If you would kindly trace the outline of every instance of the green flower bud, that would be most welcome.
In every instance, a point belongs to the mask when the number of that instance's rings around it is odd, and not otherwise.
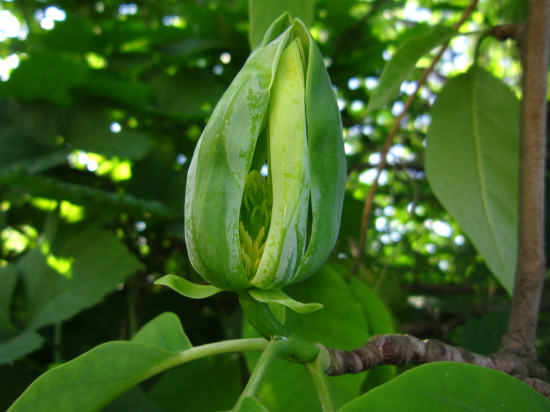
[[[220,289],[240,292],[251,289],[275,290],[311,276],[324,262],[332,250],[338,234],[346,175],[340,116],[337,103],[319,50],[302,22],[284,15],[272,24],[260,46],[253,52],[216,107],[198,143],[190,165],[186,190],[185,217],[185,234],[190,260],[197,272],[212,285]],[[259,173],[267,163],[267,177]]]

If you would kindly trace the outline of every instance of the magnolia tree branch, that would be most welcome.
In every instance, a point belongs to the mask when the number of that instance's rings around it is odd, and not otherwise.
[[[550,399],[550,384],[543,381],[549,376],[543,365],[535,359],[518,355],[508,352],[503,352],[490,355],[480,355],[455,346],[449,345],[435,339],[421,340],[409,335],[387,334],[389,335],[376,335],[370,338],[366,344],[353,351],[345,351],[334,349],[328,349],[331,361],[324,373],[334,376],[351,373],[358,373],[382,365],[396,365],[401,366],[411,363],[416,363],[420,364],[441,361],[453,361],[473,364],[499,370],[509,374],[527,383],[545,396]]]
[[[518,239],[518,259],[516,269],[515,283],[507,332],[502,341],[501,350],[536,359],[535,341],[541,294],[547,270],[544,247],[544,198],[546,123],[546,100],[550,33],[550,0],[531,0],[527,25],[524,36],[519,42],[522,49],[523,73],[523,92],[521,122],[519,198]]]
[[[351,273],[355,274],[359,268],[362,261],[366,245],[366,235],[370,222],[370,218],[373,206],[374,197],[378,188],[380,175],[386,166],[387,156],[403,119],[409,110],[417,95],[420,89],[424,84],[437,63],[441,58],[448,46],[450,42],[448,42],[441,47],[433,58],[429,67],[424,70],[416,83],[416,87],[414,91],[406,100],[402,111],[396,118],[382,148],[381,152],[380,161],[377,166],[375,178],[366,197],[362,214],[359,242],[357,253]],[[459,20],[452,28],[457,31],[468,18],[475,8],[479,0],[471,0],[469,5],[462,14]]]

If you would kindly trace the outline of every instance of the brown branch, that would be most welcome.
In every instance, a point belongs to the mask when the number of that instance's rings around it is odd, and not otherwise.
[[[489,30],[488,34],[501,41],[504,41],[509,39],[513,39],[519,41],[522,37],[525,29],[525,25],[520,23],[516,23],[514,24],[507,24],[499,25],[495,26]]]
[[[450,42],[447,42],[442,46],[434,57],[429,67],[424,70],[417,82],[415,90],[407,99],[404,105],[402,112],[397,116],[382,148],[380,161],[376,170],[376,176],[370,188],[365,201],[362,215],[358,251],[351,273],[356,274],[362,261],[366,245],[366,235],[370,222],[370,218],[375,194],[378,188],[380,175],[386,165],[388,153],[391,147],[394,138],[399,130],[401,122],[408,112],[420,89],[424,84],[435,66],[447,48]],[[478,0],[472,0],[462,14],[459,20],[452,28],[456,31],[464,23],[476,7]]]
[[[478,365],[501,371],[516,377],[529,384],[550,399],[550,384],[543,381],[549,376],[544,366],[535,359],[510,353],[498,353],[485,356],[468,351],[462,348],[449,345],[435,339],[421,340],[409,335],[387,334],[389,335],[374,335],[364,346],[352,351],[345,351],[334,349],[328,349],[331,361],[325,373],[334,376],[351,373],[358,373],[382,365],[396,365],[401,366],[411,363],[421,364],[442,361],[453,361]]]
[[[507,333],[502,340],[501,351],[515,353],[529,357],[536,358],[535,342],[541,293],[546,272],[546,263],[544,247],[544,197],[546,121],[546,102],[550,29],[550,0],[531,0],[525,36],[520,43],[523,47],[522,56],[524,69],[523,78],[523,91],[521,123],[519,196],[518,243],[518,257],[513,295]]]

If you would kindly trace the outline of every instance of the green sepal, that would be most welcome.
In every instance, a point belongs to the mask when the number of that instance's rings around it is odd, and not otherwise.
[[[268,305],[253,298],[251,296],[248,292],[241,292],[239,295],[239,302],[247,319],[258,333],[267,340],[272,340],[279,337],[286,337],[290,336],[290,332],[286,328],[272,313]]]
[[[300,314],[307,314],[322,309],[324,305],[317,303],[304,303],[294,300],[279,289],[263,290],[254,288],[249,291],[251,297],[259,302],[268,303],[276,303],[284,306]]]
[[[184,296],[195,299],[201,299],[209,297],[223,291],[224,290],[211,285],[202,285],[193,283],[181,277],[173,275],[166,275],[154,282],[157,285],[162,285],[167,286]]]

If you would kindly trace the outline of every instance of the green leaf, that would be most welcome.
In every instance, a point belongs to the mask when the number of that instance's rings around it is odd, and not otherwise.
[[[11,336],[3,340],[0,344],[0,365],[16,360],[28,354],[33,352],[41,347],[44,341],[44,338],[33,330],[27,330],[17,335]]]
[[[255,300],[266,303],[276,303],[287,307],[300,314],[308,314],[323,308],[323,304],[313,303],[301,303],[291,298],[280,290],[272,290],[252,289],[248,292]]]
[[[6,334],[11,334],[14,330],[11,320],[10,310],[12,303],[12,298],[17,282],[17,272],[14,264],[10,264],[0,269],[0,281],[2,285],[0,289],[0,338]]]
[[[98,303],[106,294],[115,290],[117,285],[142,266],[139,262],[115,236],[96,227],[91,226],[70,228],[60,227],[55,235],[47,233],[37,247],[30,251],[18,262],[17,266],[25,286],[24,312],[28,328],[34,329],[70,318],[83,309]]]
[[[241,373],[238,358],[230,356],[223,355],[196,360],[180,366],[163,374],[147,394],[147,398],[159,406],[161,411],[167,412],[178,411],[208,412],[230,409],[236,402],[242,390],[241,381]]]
[[[10,412],[46,410],[62,412],[91,411],[98,411],[129,388],[167,368],[170,359],[176,357],[176,353],[133,342],[121,342],[106,343],[96,347],[77,358],[48,371],[36,380],[9,409]]]
[[[449,412],[470,410],[475,411],[492,411],[496,410],[513,412],[527,410],[531,412],[548,411],[550,407],[550,402],[533,389],[520,381],[502,372],[474,365],[450,362],[438,362],[420,366],[406,372],[389,382],[365,394],[341,408],[339,412],[379,411],[377,412],[404,410],[411,412],[433,410],[443,410]]]
[[[107,98],[114,102],[122,103],[134,108],[143,109],[150,98],[151,94],[151,89],[149,85],[137,82],[132,82],[118,79],[107,74],[103,75],[96,75],[85,84],[79,88],[79,91],[84,92],[88,98]]]
[[[329,262],[324,265],[316,275],[302,282],[286,288],[286,292],[294,298],[304,301],[315,301],[323,304],[323,309],[304,316],[287,310],[285,326],[292,332],[307,340],[318,342],[330,347],[350,350],[361,346],[368,338],[366,331],[366,320],[360,305],[341,273]],[[290,363],[283,360],[277,360],[270,367],[258,393],[259,398],[271,411],[299,412],[320,406],[310,376],[302,365]],[[359,374],[328,378],[337,405],[341,406],[359,395],[360,387],[365,375]],[[250,368],[258,356],[247,353],[246,358]],[[254,336],[252,329],[248,324],[245,330],[245,336]]]
[[[148,400],[146,394],[140,386],[134,386],[127,391],[104,408],[103,408],[102,412],[163,412],[156,404]]]
[[[511,293],[513,286],[517,247],[517,230],[519,123],[519,101],[506,85],[481,68],[473,67],[468,72],[450,80],[440,93],[432,112],[432,123],[428,131],[426,154],[426,171],[428,180],[436,196],[459,223],[500,283]]]
[[[71,118],[68,123],[66,133],[67,139],[73,147],[85,151],[102,154],[108,156],[115,156],[124,158],[139,159],[146,155],[152,146],[152,140],[145,134],[129,129],[123,129],[118,133],[114,133],[110,131],[110,127],[113,121],[112,116],[104,107],[99,107],[95,105],[83,105],[74,109],[71,113]]]
[[[407,79],[414,68],[418,60],[437,46],[442,44],[449,40],[456,32],[450,28],[443,26],[428,27],[427,33],[411,38],[406,41],[399,47],[394,55],[386,64],[381,75],[379,83],[377,87],[374,91],[367,105],[367,111],[370,112],[383,106],[398,96],[401,84]]]
[[[28,173],[35,173],[66,162],[66,156],[70,153],[68,148],[55,145],[52,138],[52,111],[38,109],[34,110],[26,106],[24,108],[2,98],[0,102],[0,122],[2,126],[0,130],[0,173],[12,172],[22,170]],[[47,137],[42,134],[47,134]]]
[[[185,278],[173,275],[166,275],[161,278],[156,280],[154,284],[167,286],[184,296],[195,299],[201,299],[206,298],[223,291],[223,290],[211,285],[202,285],[193,283],[185,279]]]
[[[34,51],[27,60],[22,61],[19,67],[11,74],[10,81],[1,86],[0,90],[5,94],[4,88],[11,96],[25,101],[40,100],[46,100],[61,105],[66,106],[72,103],[71,90],[76,86],[84,83],[88,76],[88,68],[85,63],[55,53]]]
[[[131,212],[138,215],[148,212],[160,217],[172,217],[177,216],[176,212],[158,201],[139,198],[128,194],[110,192],[79,184],[69,183],[56,179],[43,176],[35,176],[24,173],[16,173],[0,176],[0,182],[17,189],[22,188],[34,197],[41,197],[60,201],[65,200],[75,204],[90,205],[97,208],[103,208],[109,211],[116,211]]]
[[[457,328],[456,335],[458,345],[470,351],[481,354],[487,355],[498,352],[503,335],[506,333],[508,317],[508,311],[500,311],[487,314],[480,318],[471,318],[463,325]]]
[[[90,226],[84,229],[78,228],[57,227],[56,219],[50,219],[48,227],[39,244],[10,268],[8,274],[17,272],[24,287],[24,298],[21,304],[21,313],[27,328],[17,334],[14,329],[0,335],[4,340],[0,346],[0,364],[18,358],[39,348],[44,339],[33,331],[44,326],[69,319],[82,310],[99,302],[106,294],[115,290],[117,285],[142,266],[113,235],[100,229]],[[9,290],[9,276],[7,276],[5,293]],[[2,317],[9,319],[9,314],[4,311]]]
[[[176,352],[190,349],[192,345],[182,328],[180,320],[174,313],[169,312],[165,312],[143,326],[134,336],[131,341],[154,346],[158,348]]]
[[[136,384],[177,364],[178,352],[166,350],[165,347],[187,347],[188,341],[181,331],[181,326],[175,324],[176,317],[165,314],[156,318],[146,325],[144,331],[137,334],[147,344],[123,341],[109,342],[98,346],[73,360],[48,371],[39,377],[16,401],[10,408],[10,412],[49,410],[59,412],[98,411],[111,401]],[[159,333],[164,327],[176,327],[177,334],[172,334],[167,345],[165,340],[157,340],[158,336],[166,336],[170,331]],[[175,335],[179,335],[179,343]]]
[[[153,100],[159,113],[165,116],[171,116],[184,119],[197,119],[204,120],[205,115],[209,113],[224,92],[224,87],[217,76],[210,72],[194,69],[180,69],[178,73],[172,76],[161,74],[155,77],[151,82],[153,96]],[[205,83],[210,86],[204,87]]]
[[[249,42],[252,50],[261,43],[266,31],[273,22],[285,12],[289,12],[292,18],[299,18],[309,25],[313,21],[315,5],[315,0],[303,0],[299,1],[291,0],[249,0],[248,3],[250,27],[249,32]]]
[[[350,284],[350,288],[362,306],[367,322],[370,335],[383,334],[390,334],[395,332],[392,317],[387,307],[377,294],[364,282],[354,277],[349,277]]]

